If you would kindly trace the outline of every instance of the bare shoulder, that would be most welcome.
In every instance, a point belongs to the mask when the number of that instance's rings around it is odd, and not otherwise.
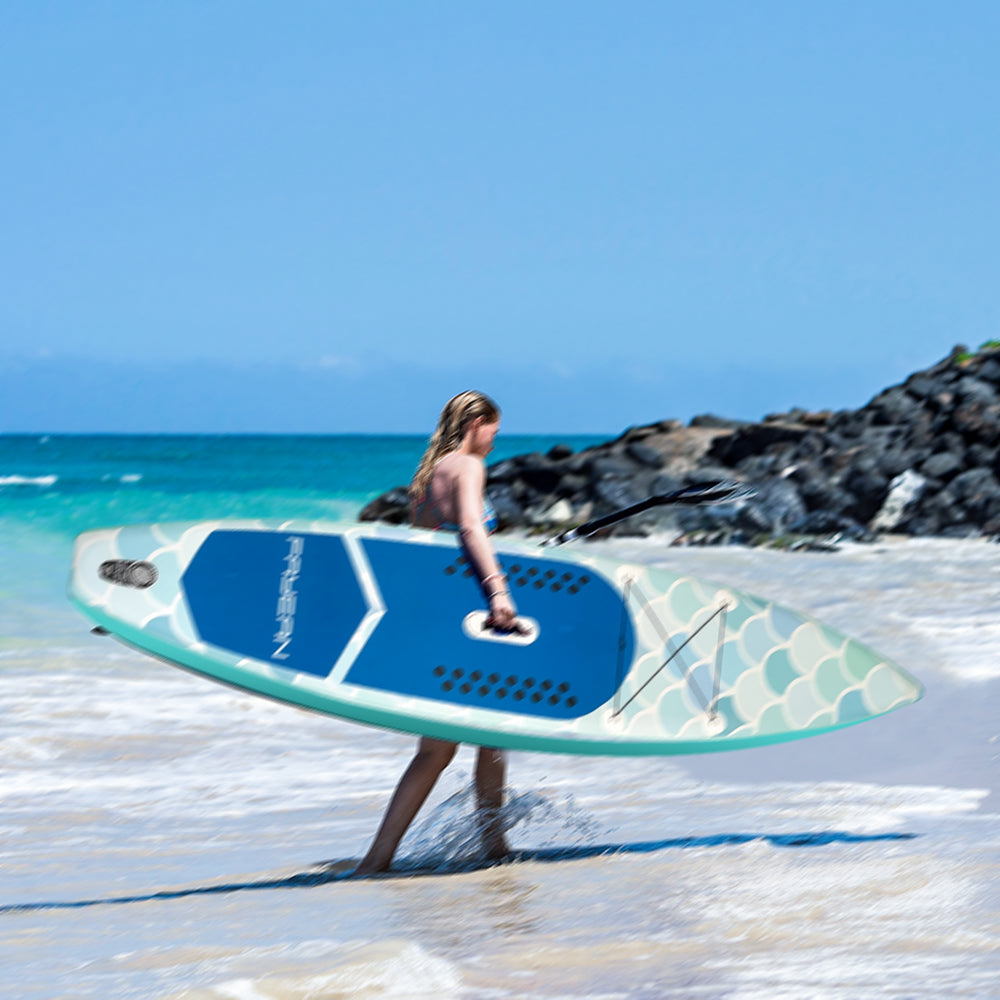
[[[475,456],[456,452],[444,457],[438,464],[438,469],[450,477],[457,479],[470,477],[482,479],[484,475],[483,462]]]
[[[474,455],[463,454],[455,454],[454,474],[456,479],[469,480],[480,483],[485,479],[485,473],[483,462]]]

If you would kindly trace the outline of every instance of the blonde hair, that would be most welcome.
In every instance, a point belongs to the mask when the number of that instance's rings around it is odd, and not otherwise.
[[[445,455],[459,448],[470,425],[476,418],[483,418],[487,423],[500,420],[500,410],[496,403],[482,392],[466,391],[455,396],[447,402],[442,411],[436,428],[409,487],[409,497],[414,501],[420,501],[426,493],[435,465]]]

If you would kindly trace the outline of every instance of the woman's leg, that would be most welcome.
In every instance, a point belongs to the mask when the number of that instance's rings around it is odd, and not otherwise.
[[[457,747],[455,743],[423,737],[420,741],[416,754],[401,779],[388,806],[378,831],[368,852],[356,870],[356,875],[387,871],[400,841],[444,769],[452,759]]]
[[[506,767],[506,757],[503,751],[485,747],[479,749],[475,778],[478,812],[482,841],[487,857],[495,859],[506,857],[509,851],[502,827],[502,813]]]

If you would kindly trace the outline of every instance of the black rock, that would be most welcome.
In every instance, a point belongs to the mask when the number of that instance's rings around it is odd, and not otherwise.
[[[749,421],[735,420],[726,418],[712,414],[703,414],[693,417],[689,423],[689,427],[728,430],[735,430],[741,427],[748,426]]]
[[[563,498],[568,498],[582,496],[589,486],[589,481],[587,477],[583,475],[574,473],[565,473],[562,476],[555,490],[557,496]]]
[[[847,511],[854,520],[867,523],[877,513],[885,499],[889,488],[889,479],[879,468],[877,463],[872,458],[862,457],[850,466],[842,480],[843,487],[855,498]]]
[[[788,526],[791,532],[799,534],[827,535],[838,534],[850,539],[857,538],[864,534],[864,528],[850,517],[823,509],[809,512],[802,518]]]
[[[971,521],[981,524],[1000,512],[1000,483],[990,469],[977,468],[961,473],[950,482],[945,493],[952,506],[960,507]]]
[[[518,471],[518,476],[531,490],[542,493],[552,493],[557,487],[561,477],[561,471],[558,465],[541,456],[542,455],[532,456],[533,460],[522,464]]]
[[[814,509],[821,508],[832,486],[829,476],[824,473],[816,462],[808,461],[797,462],[785,477],[794,482],[800,494],[809,508]]]
[[[706,463],[686,472],[683,476],[683,485],[687,486],[705,482],[724,481],[734,481],[733,470],[723,467]]]
[[[659,496],[671,493],[681,489],[683,484],[680,479],[666,474],[660,474],[655,476],[650,483],[650,495],[655,495]]]
[[[827,435],[818,431],[812,430],[806,434],[794,449],[793,457],[795,461],[818,458],[828,449]]]
[[[775,534],[787,531],[791,525],[800,521],[807,515],[806,506],[793,483],[787,480],[777,479],[757,485],[757,495],[740,507],[736,520],[740,526],[754,532]]]
[[[752,455],[757,455],[778,444],[797,444],[810,432],[809,428],[800,425],[770,424],[766,423],[743,426],[732,434],[719,437],[712,445],[709,451],[710,457],[723,465],[734,466],[742,460]]]
[[[987,382],[972,376],[966,376],[959,381],[956,387],[959,403],[977,402],[986,405],[996,402],[997,398],[995,387]]]
[[[986,403],[980,399],[960,404],[954,411],[951,418],[953,426],[968,440],[993,446],[1000,440],[1000,403]]]
[[[934,518],[942,530],[951,525],[962,524],[966,522],[966,517],[955,497],[943,490],[929,493],[917,504],[920,513]]]
[[[869,410],[874,424],[884,424],[895,425],[904,424],[911,420],[920,407],[920,403],[902,387],[895,387],[885,391],[874,399],[869,405]]]
[[[935,453],[951,453],[957,456],[963,456],[967,445],[964,438],[958,431],[948,430],[937,433],[932,451]]]
[[[628,457],[632,459],[641,465],[651,468],[658,469],[662,467],[664,463],[664,456],[654,448],[640,442],[631,442],[626,447],[625,451]]]
[[[605,477],[594,485],[594,495],[600,507],[609,510],[615,510],[630,506],[646,498],[649,494],[638,482],[628,478],[617,478]]]
[[[938,535],[941,530],[941,523],[933,514],[925,512],[919,512],[901,520],[897,527],[897,531],[917,537],[924,537]]]
[[[906,391],[916,399],[920,400],[924,400],[932,396],[937,390],[937,383],[932,376],[925,373],[916,373],[908,378],[904,384]]]
[[[1000,387],[1000,362],[992,358],[983,363],[979,368],[977,374],[980,379],[992,383],[995,387]]]
[[[966,452],[966,459],[969,465],[973,468],[983,467],[984,468],[990,468],[993,464],[997,455],[996,449],[990,447],[981,443],[977,442],[970,445]]]
[[[779,455],[768,454],[748,456],[737,463],[734,469],[743,480],[762,480],[770,477],[782,471],[786,464]]]
[[[920,465],[919,470],[922,475],[932,479],[947,480],[956,475],[964,469],[964,463],[961,457],[951,452],[940,452],[931,456]]]
[[[490,466],[487,471],[487,479],[488,483],[501,482],[511,482],[516,478],[519,472],[519,463],[514,459],[507,459]]]
[[[865,409],[855,411],[839,411],[832,416],[828,426],[828,432],[838,436],[832,440],[852,441],[861,437],[872,421],[870,415]]]
[[[516,527],[522,524],[524,519],[524,509],[510,485],[501,483],[495,486],[491,485],[487,491],[496,512],[500,529]]]
[[[738,509],[730,504],[716,506],[671,508],[668,513],[661,515],[683,534],[709,532],[725,532],[729,538],[741,530],[736,523],[740,513]],[[753,531],[752,534],[759,534],[769,529]]]
[[[562,467],[565,474],[578,474],[589,475],[594,458],[595,460],[596,449],[588,449],[562,461]]]
[[[359,516],[360,521],[382,521],[393,524],[399,524],[410,523],[409,501],[406,487],[398,487],[376,498],[363,508]]]
[[[591,464],[591,473],[595,480],[600,480],[609,477],[627,477],[636,471],[636,466],[622,457],[613,455],[608,455],[595,458]]]
[[[877,456],[874,460],[880,473],[889,481],[908,469],[914,469],[931,456],[928,449],[919,449],[892,448]]]

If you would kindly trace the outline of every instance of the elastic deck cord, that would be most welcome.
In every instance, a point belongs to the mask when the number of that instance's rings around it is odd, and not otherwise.
[[[665,668],[677,659],[683,669],[680,677],[694,694],[705,712],[713,719],[720,692],[722,657],[725,635],[727,604],[722,604],[676,648],[662,623],[654,612],[648,599],[634,580],[628,580],[623,602],[625,608],[633,590],[639,595],[640,606],[655,629],[669,654],[666,659],[629,698],[623,705],[617,707],[618,696],[616,692],[616,706],[612,716],[617,716],[626,709]],[[693,668],[688,666],[680,655],[682,650],[716,618],[720,620],[713,674],[713,692],[711,700],[707,699],[694,677]],[[619,657],[619,677],[622,667],[622,648],[620,642]]]

